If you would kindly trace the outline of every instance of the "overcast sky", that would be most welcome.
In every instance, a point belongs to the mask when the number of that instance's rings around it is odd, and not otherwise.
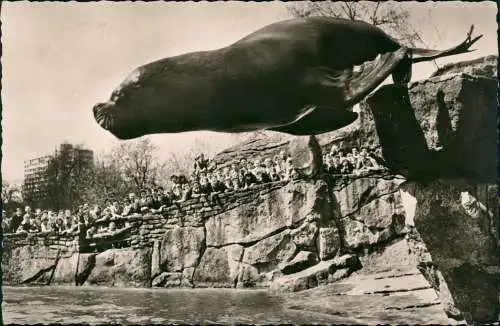
[[[186,3],[164,2],[91,2],[87,3],[27,2],[3,2],[1,11],[3,56],[2,61],[2,94],[3,114],[2,127],[3,147],[2,176],[7,180],[20,180],[23,176],[23,161],[51,152],[56,145],[64,141],[83,144],[97,153],[109,150],[117,141],[111,134],[100,128],[94,120],[91,109],[95,103],[107,100],[112,90],[136,67],[160,58],[192,51],[215,49],[229,44],[264,25],[289,18],[284,2],[247,3],[243,2],[192,2]],[[429,46],[440,48],[454,46],[463,40],[470,25],[475,24],[475,33],[485,34],[477,45],[474,53],[439,60],[438,65],[497,53],[496,18],[497,9],[494,2],[469,3],[463,2],[450,2],[444,3],[426,2],[422,3],[402,3],[412,12],[411,22],[422,34]],[[150,136],[161,149],[161,155],[166,156],[169,151],[189,148],[198,138],[222,148],[229,143],[226,134],[210,132],[192,132],[179,134]],[[420,64],[414,67],[413,80],[425,78],[435,70],[434,64]]]

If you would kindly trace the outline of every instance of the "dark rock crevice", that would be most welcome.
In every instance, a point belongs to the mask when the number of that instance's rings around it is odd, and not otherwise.
[[[57,263],[55,263],[47,268],[43,268],[39,270],[36,274],[22,281],[21,284],[30,284],[45,285],[49,285],[50,283],[51,276],[56,267]]]

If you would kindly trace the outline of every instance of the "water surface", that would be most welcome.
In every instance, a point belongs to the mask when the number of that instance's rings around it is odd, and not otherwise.
[[[206,289],[129,289],[94,287],[13,287],[4,286],[3,291],[4,298],[3,307],[4,323],[28,324],[37,323],[107,323],[132,324],[171,323],[213,323],[234,324],[238,323],[253,324],[274,324],[291,323],[295,324],[316,323],[354,323],[355,319],[310,312],[299,311],[285,308],[281,297],[273,296],[264,290]]]

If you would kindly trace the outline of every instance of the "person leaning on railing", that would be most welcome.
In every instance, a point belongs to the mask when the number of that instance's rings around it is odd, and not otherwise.
[[[2,227],[3,233],[9,233],[11,232],[12,218],[9,218],[7,215],[5,210],[2,210]]]

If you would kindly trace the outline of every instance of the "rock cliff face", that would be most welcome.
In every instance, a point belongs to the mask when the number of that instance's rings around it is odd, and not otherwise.
[[[89,243],[79,241],[77,236],[61,239],[53,235],[13,235],[6,237],[2,265],[5,282],[10,284],[29,283],[119,286],[269,288],[275,291],[293,292],[336,282],[352,275],[379,275],[391,270],[419,270],[426,279],[427,287],[433,286],[447,315],[475,322],[488,322],[497,319],[498,242],[496,124],[496,70],[491,67],[492,57],[445,67],[428,80],[415,83],[407,91],[387,84],[361,104],[360,117],[356,122],[338,131],[313,137],[288,137],[278,134],[260,139],[255,139],[226,150],[213,158],[220,166],[243,157],[271,157],[284,150],[291,155],[301,178],[293,181],[273,183],[222,195],[217,205],[202,199],[191,200],[178,207],[172,207],[163,215],[130,218],[131,228],[118,239],[120,245],[95,252]],[[321,150],[328,151],[333,143],[344,148],[365,146],[378,148],[391,172],[352,178],[342,184],[332,184],[322,171]]]

